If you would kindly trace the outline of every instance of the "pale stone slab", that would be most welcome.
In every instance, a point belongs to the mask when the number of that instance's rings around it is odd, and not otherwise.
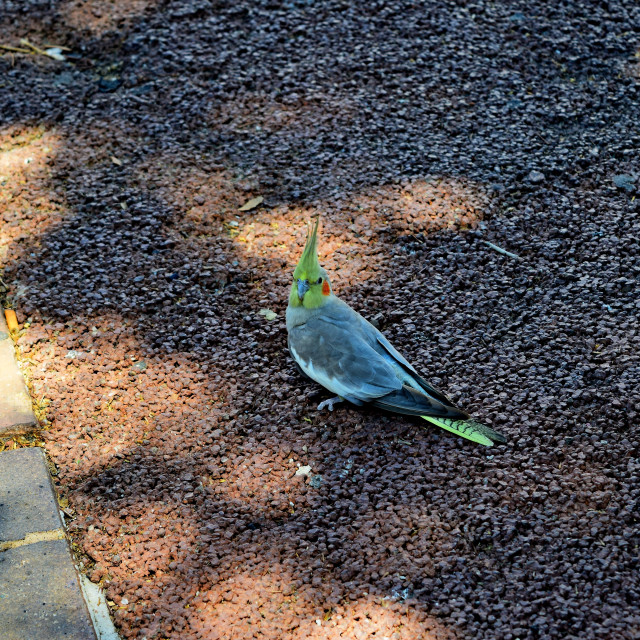
[[[0,548],[2,542],[21,540],[29,533],[42,532],[62,528],[63,524],[60,517],[59,508],[51,482],[43,450],[37,447],[0,452]]]
[[[96,640],[90,617],[79,586],[77,573],[74,568],[66,540],[54,540],[21,546],[0,553],[0,640]]]
[[[15,358],[15,348],[7,327],[3,311],[0,308],[0,437],[11,435],[29,433],[36,429],[38,425],[32,410],[31,400]]]
[[[96,640],[95,634],[66,538],[57,500],[43,450],[37,447],[1,452],[0,457],[0,640]]]

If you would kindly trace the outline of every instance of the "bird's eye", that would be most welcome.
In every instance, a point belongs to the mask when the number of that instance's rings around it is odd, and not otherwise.
[[[320,277],[315,284],[320,284],[322,281],[322,277]]]

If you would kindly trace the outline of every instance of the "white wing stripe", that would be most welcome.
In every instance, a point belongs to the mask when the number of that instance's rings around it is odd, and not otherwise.
[[[311,362],[307,363],[301,358],[291,344],[289,346],[292,355],[303,371],[307,375],[312,379],[330,391],[342,397],[352,395],[352,390],[340,383],[336,378],[327,376],[321,371],[316,371]]]

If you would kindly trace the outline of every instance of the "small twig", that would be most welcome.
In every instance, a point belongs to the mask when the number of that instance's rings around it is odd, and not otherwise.
[[[22,48],[15,47],[8,45],[4,45],[0,44],[0,49],[1,49],[12,52],[31,54],[32,52],[31,50]]]
[[[46,52],[30,42],[30,41],[25,38],[24,38],[20,40],[20,44],[25,46],[32,50],[36,53],[43,55],[49,55]]]
[[[30,48],[34,52],[41,55],[51,58],[58,61],[62,59],[61,56],[51,53],[36,46],[26,39],[21,39],[20,44]]]
[[[499,253],[508,257],[516,259],[520,259],[519,256],[504,249],[488,241],[484,240],[482,241],[492,249]]]

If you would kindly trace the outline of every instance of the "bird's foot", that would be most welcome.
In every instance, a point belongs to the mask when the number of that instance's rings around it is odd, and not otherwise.
[[[333,412],[334,405],[340,403],[344,399],[339,396],[337,396],[326,400],[322,402],[318,405],[317,410],[320,411],[326,408]]]

